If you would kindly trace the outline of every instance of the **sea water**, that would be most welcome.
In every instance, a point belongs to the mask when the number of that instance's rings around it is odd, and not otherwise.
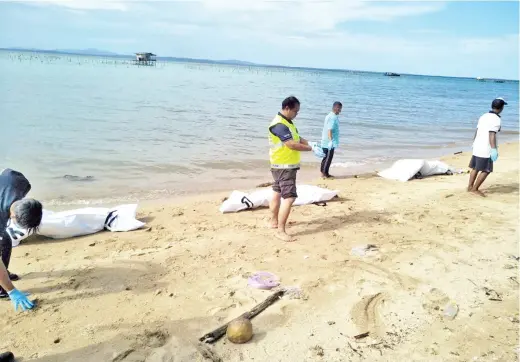
[[[309,140],[320,141],[324,118],[336,100],[344,104],[340,117],[341,143],[333,162],[334,175],[345,175],[373,170],[400,158],[433,158],[457,151],[470,149],[477,120],[488,108],[495,97],[504,96],[509,104],[503,112],[499,142],[518,140],[518,81],[482,82],[472,79],[405,75],[390,78],[378,73],[167,62],[157,62],[156,67],[137,67],[128,59],[0,51],[0,121],[1,125],[0,168],[10,167],[23,172],[33,184],[31,195],[41,198],[49,204],[90,203],[158,198],[189,193],[254,187],[259,181],[269,181],[267,126],[278,111],[284,98],[292,94],[301,100],[301,110],[295,122],[302,136]],[[304,168],[316,168],[319,161],[310,153],[303,155]]]

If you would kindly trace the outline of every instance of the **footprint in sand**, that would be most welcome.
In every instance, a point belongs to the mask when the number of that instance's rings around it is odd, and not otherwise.
[[[373,336],[383,337],[385,334],[385,330],[379,310],[387,297],[385,293],[376,293],[376,294],[363,297],[362,300],[355,304],[351,312],[352,318],[360,333],[369,332],[370,336],[375,337]]]
[[[155,348],[163,346],[166,342],[169,336],[166,332],[159,330],[155,330],[157,331],[145,331],[144,335],[140,337],[140,341],[144,346],[148,347]]]
[[[450,299],[447,294],[436,288],[433,288],[424,294],[422,298],[423,302],[422,307],[426,310],[432,314],[438,314],[440,309],[449,302]]]
[[[167,361],[182,362],[186,362],[209,361],[205,358],[197,351],[197,347],[189,342],[176,337],[172,337],[162,346],[154,349],[146,358],[143,362],[163,362]],[[219,359],[214,359],[212,360],[216,361]]]

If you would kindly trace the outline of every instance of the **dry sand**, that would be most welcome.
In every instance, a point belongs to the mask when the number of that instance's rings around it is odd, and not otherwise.
[[[401,183],[373,177],[320,181],[316,184],[340,190],[340,199],[323,207],[313,205],[296,207],[292,214],[290,232],[298,237],[295,243],[280,242],[265,227],[268,216],[267,209],[223,215],[217,211],[223,195],[204,195],[188,201],[141,206],[141,215],[152,229],[125,233],[104,233],[67,240],[29,240],[14,250],[11,269],[23,278],[15,285],[39,300],[39,308],[31,313],[13,313],[10,301],[0,302],[2,331],[1,350],[11,350],[25,361],[204,361],[193,345],[199,337],[265,299],[272,292],[248,289],[246,277],[254,272],[264,270],[278,274],[283,285],[302,287],[304,299],[282,299],[253,320],[254,339],[245,345],[234,345],[222,338],[212,349],[225,361],[515,361],[518,357],[518,259],[519,220],[519,170],[518,143],[501,146],[500,159],[484,188],[489,197],[483,198],[465,192],[468,175],[441,176]],[[377,245],[380,251],[365,257],[350,255],[354,246],[368,243]],[[443,308],[451,300],[460,308],[454,320],[443,318]],[[470,155],[464,154],[445,158],[451,165],[466,168]],[[369,336],[357,342],[352,336],[369,331]]]

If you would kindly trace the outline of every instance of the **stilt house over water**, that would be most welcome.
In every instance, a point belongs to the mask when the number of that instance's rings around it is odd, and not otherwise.
[[[141,53],[136,53],[136,58],[133,62],[137,65],[148,66],[155,66],[156,64],[156,54],[151,53],[147,52],[143,52]]]

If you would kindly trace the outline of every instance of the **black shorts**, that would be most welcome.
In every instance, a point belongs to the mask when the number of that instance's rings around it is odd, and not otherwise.
[[[276,193],[281,193],[281,197],[285,199],[290,198],[297,198],[296,177],[298,169],[271,169],[274,181],[272,188]]]
[[[472,156],[469,166],[472,169],[483,172],[489,173],[493,172],[493,161],[489,158],[485,158],[474,156]]]

